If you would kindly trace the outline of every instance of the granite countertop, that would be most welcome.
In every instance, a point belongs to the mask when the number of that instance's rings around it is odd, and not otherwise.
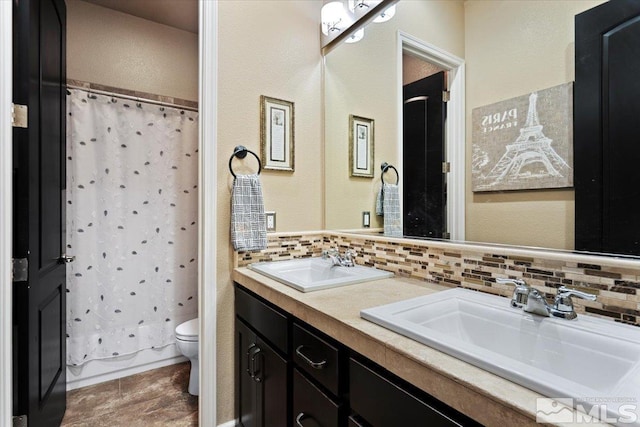
[[[528,426],[541,425],[536,423],[536,399],[544,397],[540,394],[434,349],[360,318],[360,310],[445,290],[449,288],[412,279],[397,277],[307,293],[300,292],[247,268],[235,268],[232,274],[233,280],[298,318],[304,321],[452,407],[487,426],[509,425]]]

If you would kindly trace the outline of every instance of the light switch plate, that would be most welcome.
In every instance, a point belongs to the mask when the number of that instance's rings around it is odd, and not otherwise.
[[[370,222],[371,218],[370,211],[363,211],[362,216],[362,224],[363,228],[369,228],[370,226]]]
[[[266,218],[266,226],[267,232],[271,232],[276,231],[276,213],[275,211],[271,211],[269,212],[265,212]]]

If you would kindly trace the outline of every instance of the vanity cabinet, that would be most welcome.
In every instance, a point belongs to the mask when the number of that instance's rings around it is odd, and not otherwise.
[[[479,424],[407,383],[323,333],[236,284],[235,294],[236,326],[236,413],[240,427],[361,427],[434,426],[471,426]]]

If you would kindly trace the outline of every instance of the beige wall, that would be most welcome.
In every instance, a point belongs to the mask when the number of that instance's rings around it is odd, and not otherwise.
[[[385,161],[397,166],[398,162],[397,85],[397,34],[398,29],[459,56],[464,56],[464,10],[462,1],[400,1],[393,19],[383,24],[371,24],[366,27],[364,39],[354,44],[341,46],[327,55],[325,73],[326,214],[326,229],[353,229],[361,227],[362,211],[372,211],[372,227],[382,227],[381,217],[375,216],[375,198],[380,185],[380,164]],[[348,151],[349,143],[349,114],[375,119],[375,144],[374,179],[349,177]]]
[[[565,83],[574,80],[574,15],[602,3],[601,1],[507,1],[469,1],[465,3],[465,43],[467,128],[466,233],[467,240],[555,248],[572,249],[574,245],[574,193],[572,189],[560,190],[472,194],[470,165],[471,153],[471,113],[473,108]]]
[[[67,0],[67,75],[69,79],[79,80],[126,89],[196,101],[198,100],[198,35],[78,0]]]
[[[259,96],[264,95],[295,102],[295,172],[262,171],[261,178],[266,209],[276,211],[278,231],[292,231],[320,229],[322,225],[323,202],[322,85],[319,22],[321,2],[313,0],[297,1],[241,1],[223,0],[219,3],[218,150],[218,242],[217,246],[218,346],[217,375],[218,399],[218,420],[221,424],[234,418],[233,375],[233,289],[230,277],[233,252],[229,242],[230,192],[232,180],[228,167],[228,161],[234,147],[240,143],[260,155]],[[247,170],[255,171],[256,161],[250,156],[233,164],[235,172],[243,172],[242,165],[247,164]]]
[[[402,72],[403,76],[402,80],[402,84],[405,85],[409,84],[437,73],[445,70],[433,64],[408,54],[402,54]]]

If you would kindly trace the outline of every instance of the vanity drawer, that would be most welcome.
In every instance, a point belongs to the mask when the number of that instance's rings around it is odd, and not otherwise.
[[[337,396],[341,390],[339,378],[339,349],[305,327],[297,323],[294,323],[293,330],[293,357],[296,364],[298,366],[325,387],[332,393]]]
[[[342,408],[326,395],[299,372],[298,369],[294,369],[293,380],[293,427],[337,427],[341,425],[340,419]]]
[[[236,285],[235,292],[235,305],[236,315],[243,320],[274,345],[277,349],[286,354],[288,347],[288,329],[286,316],[251,294]]]
[[[351,358],[349,362],[350,374],[350,399],[351,409],[363,418],[367,423],[377,427],[415,426],[468,426],[477,424],[463,415],[458,413],[460,421],[456,421],[451,415],[457,411],[447,408],[451,413],[445,414],[443,410],[446,406],[432,397],[433,402],[429,402],[400,387],[390,380],[357,361]],[[434,408],[434,402],[438,403],[439,409]]]

